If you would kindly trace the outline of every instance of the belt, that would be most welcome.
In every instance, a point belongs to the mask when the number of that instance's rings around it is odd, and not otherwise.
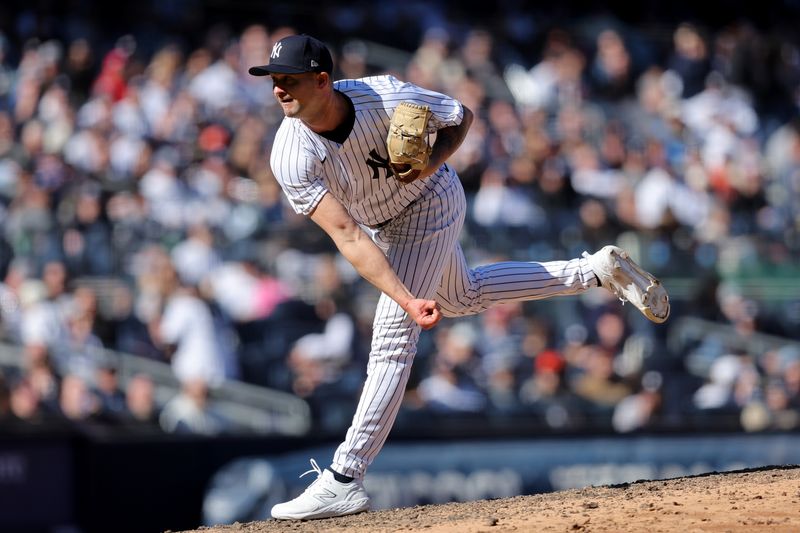
[[[391,223],[393,219],[389,219],[387,220],[382,222],[374,225],[367,225],[367,227],[373,230],[377,230],[381,229]]]

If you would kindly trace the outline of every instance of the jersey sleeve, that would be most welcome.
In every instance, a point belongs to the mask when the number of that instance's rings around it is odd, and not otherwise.
[[[419,104],[428,105],[432,113],[428,126],[429,134],[443,128],[459,125],[463,118],[463,106],[460,101],[441,93],[423,88],[408,82],[403,82],[391,76],[387,76],[388,80],[394,87],[395,93],[386,101],[391,111],[402,101],[409,101]]]
[[[328,190],[322,177],[322,166],[318,156],[303,143],[300,134],[292,129],[290,122],[284,121],[276,134],[270,159],[270,165],[274,175],[294,211],[299,214],[308,215],[313,212],[316,207]]]

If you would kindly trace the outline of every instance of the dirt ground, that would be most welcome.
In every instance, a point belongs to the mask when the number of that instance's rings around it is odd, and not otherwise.
[[[800,532],[800,465],[704,475],[660,481],[643,481],[621,485],[596,487],[545,494],[493,500],[376,511],[352,516],[314,521],[266,521],[202,528],[196,531],[206,533],[266,533],[289,532],[296,533],[345,531],[349,533],[406,532],[488,533],[511,532],[668,532]]]

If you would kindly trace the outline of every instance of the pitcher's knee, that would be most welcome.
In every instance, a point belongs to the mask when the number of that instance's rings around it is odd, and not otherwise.
[[[439,301],[441,311],[443,316],[449,318],[454,318],[472,315],[484,311],[487,307],[482,302],[473,300],[466,302],[457,301],[455,302],[443,299]]]

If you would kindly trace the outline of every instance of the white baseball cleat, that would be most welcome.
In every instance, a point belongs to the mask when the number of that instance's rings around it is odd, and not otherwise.
[[[623,302],[628,301],[634,305],[650,320],[656,323],[663,323],[670,315],[670,306],[668,294],[658,279],[644,270],[631,259],[626,251],[616,246],[605,246],[594,254],[582,253],[598,278],[601,286],[612,292]]]
[[[317,473],[318,477],[301,495],[288,502],[277,504],[271,509],[271,516],[276,519],[286,519],[305,520],[326,518],[354,514],[369,510],[370,500],[360,480],[354,480],[348,483],[337,482],[330,470],[322,470],[314,459],[310,459],[312,469],[304,473],[300,477],[313,472]]]

